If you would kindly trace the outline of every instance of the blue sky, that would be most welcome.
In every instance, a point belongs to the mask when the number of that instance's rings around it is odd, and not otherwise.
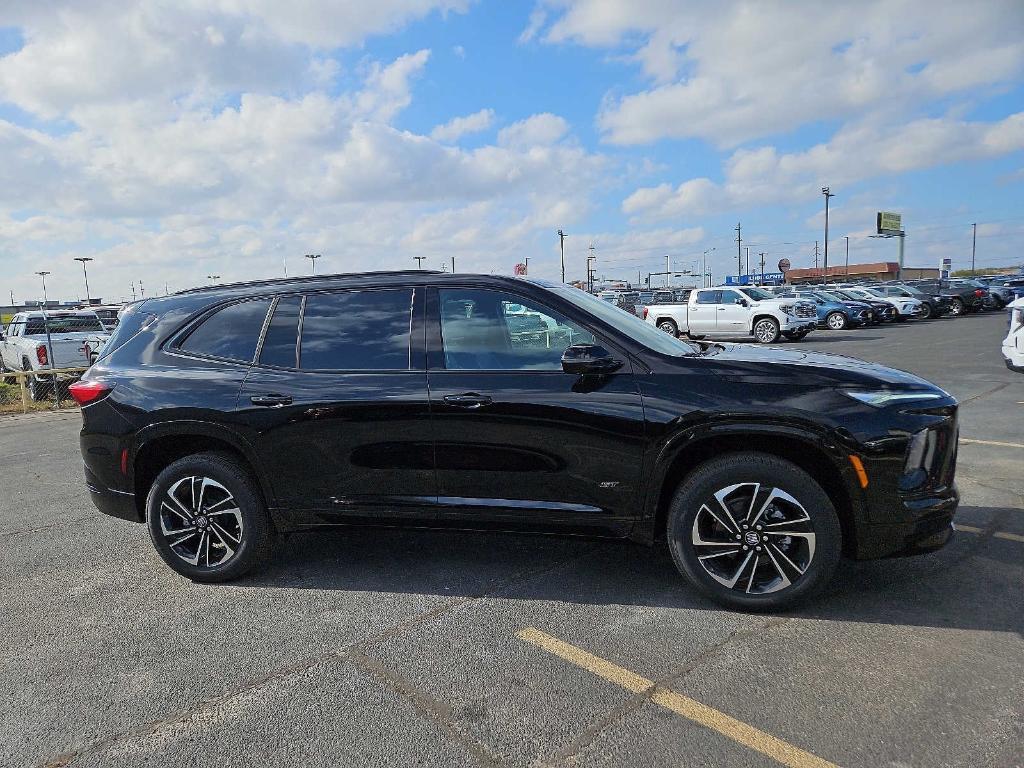
[[[669,253],[676,268],[690,267],[709,248],[716,277],[735,271],[737,221],[752,252],[809,267],[823,228],[821,185],[832,187],[830,254],[840,258],[848,235],[852,262],[895,259],[895,243],[869,238],[878,209],[901,211],[907,228],[907,263],[928,266],[949,255],[957,268],[970,264],[971,224],[977,222],[979,264],[1019,264],[1024,219],[1024,7],[1014,0],[968,7],[911,0],[830,4],[680,3],[581,0],[511,3],[458,0],[380,0],[372,4],[313,0],[290,7],[252,0],[177,8],[151,0],[116,7],[100,0],[45,4],[16,0],[0,9],[0,215],[0,257],[8,291],[27,299],[40,293],[34,271],[49,269],[49,294],[73,299],[84,291],[74,256],[91,256],[93,291],[112,299],[131,295],[131,285],[178,289],[204,282],[209,273],[240,280],[308,269],[301,254],[322,252],[321,272],[410,267],[420,254],[436,269],[456,258],[458,270],[509,273],[528,256],[532,274],[558,277],[557,228],[566,230],[567,277],[580,278],[593,241],[600,275],[629,278],[662,268]]]

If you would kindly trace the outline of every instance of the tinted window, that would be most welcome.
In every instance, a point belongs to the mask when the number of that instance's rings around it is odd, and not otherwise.
[[[181,349],[190,353],[248,362],[253,360],[261,331],[271,302],[269,298],[232,304],[218,311],[206,320],[190,334],[181,345]]]
[[[699,291],[697,297],[696,304],[716,304],[720,303],[719,298],[721,291],[711,290],[709,291]]]
[[[441,324],[446,368],[450,370],[562,370],[561,357],[566,347],[579,343],[594,343],[593,335],[556,313],[522,298],[495,291],[463,289],[443,289],[439,291],[441,310]]]
[[[357,291],[329,294],[316,294],[307,296],[303,315],[300,352],[300,367],[307,370],[407,370],[410,366],[410,324],[413,292],[410,288],[374,291]]]
[[[737,300],[741,299],[741,297],[736,291],[722,291],[720,301],[717,303],[728,304],[735,304]]]
[[[266,332],[260,354],[259,364],[291,368],[297,367],[298,322],[301,305],[301,297],[284,297],[278,300]]]

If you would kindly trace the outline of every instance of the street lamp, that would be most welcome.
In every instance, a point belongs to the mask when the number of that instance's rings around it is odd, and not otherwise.
[[[707,270],[707,259],[708,253],[716,250],[714,246],[712,248],[704,250],[703,254],[702,271],[702,280],[704,287],[708,287],[710,281],[708,280],[709,276]]]
[[[427,258],[424,256],[414,256],[413,259],[417,261],[417,269],[423,270],[422,269],[422,262]]]
[[[211,285],[212,284],[222,276],[219,275],[207,275],[207,278],[211,281]],[[141,285],[141,280],[140,282],[140,287]]]
[[[86,295],[87,299],[86,304],[87,306],[91,304],[90,292],[89,288],[86,263],[95,259],[91,257],[74,257],[74,260],[81,262],[83,267],[83,273],[85,281]]]
[[[829,218],[829,200],[834,194],[830,192],[830,187],[822,187],[821,191],[825,198],[825,217],[824,240],[824,251],[823,276],[827,282],[828,272],[828,252]]]
[[[311,263],[312,274],[316,275],[315,268],[316,259],[322,258],[320,254],[306,254],[304,258],[310,259]]]
[[[564,249],[564,239],[565,235],[560,228],[557,232],[560,242],[561,264],[561,279],[562,283],[565,283],[565,272]]]
[[[42,281],[42,286],[44,298],[44,306],[48,303],[47,298],[45,280],[45,276],[52,274],[48,271],[41,271],[34,273],[41,277]]]

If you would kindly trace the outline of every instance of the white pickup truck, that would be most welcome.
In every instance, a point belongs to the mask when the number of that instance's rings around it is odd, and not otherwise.
[[[790,298],[781,299],[758,287],[737,286],[693,289],[685,303],[656,304],[645,307],[642,314],[646,321],[675,336],[682,333],[692,338],[702,338],[706,336],[751,337],[761,343],[773,343],[782,336],[791,340],[799,340],[816,328],[817,310],[814,304],[803,300]]]
[[[58,311],[16,313],[6,328],[0,331],[0,366],[5,371],[30,371],[34,374],[28,378],[29,394],[33,400],[42,400],[53,385],[54,376],[45,374],[45,370],[87,367],[96,359],[110,335],[105,329],[95,312],[84,310]],[[77,374],[58,374],[55,379],[62,384],[78,379]]]

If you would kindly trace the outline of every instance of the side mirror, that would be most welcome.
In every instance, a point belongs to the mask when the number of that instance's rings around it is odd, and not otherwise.
[[[564,372],[577,375],[590,374],[610,373],[622,367],[622,362],[614,359],[609,351],[600,345],[592,344],[576,344],[568,347],[564,352],[561,359],[562,368]]]
[[[738,298],[734,300],[734,304],[744,306],[744,307],[748,306],[748,303],[746,299],[740,298]]]

